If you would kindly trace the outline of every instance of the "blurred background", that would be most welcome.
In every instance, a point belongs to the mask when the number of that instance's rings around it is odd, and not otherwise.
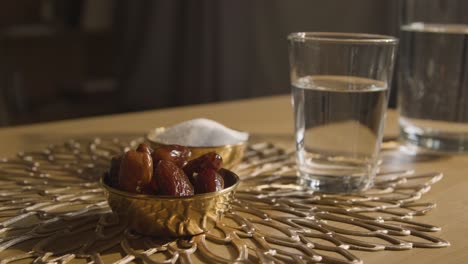
[[[138,1],[108,0],[17,0],[0,2],[0,127],[98,115],[134,111],[290,93],[286,35],[295,31],[326,31],[361,32],[394,35],[398,35],[397,1],[389,0],[326,0],[199,0],[195,1],[171,0],[142,0]],[[393,88],[391,103],[393,107],[395,92]]]

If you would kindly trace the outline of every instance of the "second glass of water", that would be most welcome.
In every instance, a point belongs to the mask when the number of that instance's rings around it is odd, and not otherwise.
[[[468,152],[468,0],[402,0],[401,9],[401,45],[399,57],[398,84],[398,99],[400,134],[402,139],[407,143],[431,150],[450,152]]]
[[[358,192],[370,188],[377,170],[378,155],[382,138],[390,86],[398,40],[389,36],[349,33],[329,33],[301,32],[289,34],[289,51],[294,114],[298,172],[301,185],[321,192],[342,193]]]

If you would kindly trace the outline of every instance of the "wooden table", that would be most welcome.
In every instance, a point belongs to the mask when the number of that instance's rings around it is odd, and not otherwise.
[[[241,130],[249,131],[254,137],[286,144],[291,144],[293,140],[293,117],[289,96],[276,96],[231,102],[192,106],[161,110],[65,121],[0,129],[0,156],[9,156],[21,150],[28,150],[41,148],[51,143],[59,143],[71,138],[93,136],[125,136],[142,135],[151,128],[169,125],[186,120],[198,117],[204,117],[213,119],[226,125]],[[414,249],[403,251],[362,252],[358,251],[352,252],[368,263],[466,263],[468,259],[468,181],[467,171],[468,167],[468,155],[455,155],[428,162],[411,163],[409,166],[420,172],[442,171],[445,176],[442,181],[434,185],[432,190],[424,196],[425,200],[437,202],[438,207],[427,215],[417,220],[440,226],[444,229],[437,235],[451,242],[451,246],[447,248],[435,249]],[[386,136],[395,136],[397,132],[397,117],[395,111],[391,110],[388,116],[386,132]]]

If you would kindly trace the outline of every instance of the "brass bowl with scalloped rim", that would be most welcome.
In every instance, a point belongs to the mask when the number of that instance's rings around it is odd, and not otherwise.
[[[220,169],[219,172],[224,178],[225,188],[221,191],[199,194],[191,196],[180,197],[176,196],[163,196],[131,193],[116,189],[110,186],[107,174],[101,178],[101,184],[104,188],[108,203],[112,210],[132,229],[141,234],[162,237],[185,237],[200,234],[208,231],[214,227],[218,221],[220,221],[225,212],[229,210],[230,205],[240,181],[239,177],[234,173],[226,169]]]

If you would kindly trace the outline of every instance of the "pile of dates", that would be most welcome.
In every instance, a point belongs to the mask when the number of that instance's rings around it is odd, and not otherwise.
[[[158,195],[181,196],[188,196],[196,194],[218,191],[224,189],[224,179],[218,172],[222,165],[222,158],[219,154],[212,152],[203,155],[197,158],[190,160],[191,152],[188,148],[177,145],[169,145],[157,147],[154,151],[147,144],[141,143],[136,150],[129,150],[125,154],[113,157],[111,163],[108,183],[113,187],[127,192]]]

